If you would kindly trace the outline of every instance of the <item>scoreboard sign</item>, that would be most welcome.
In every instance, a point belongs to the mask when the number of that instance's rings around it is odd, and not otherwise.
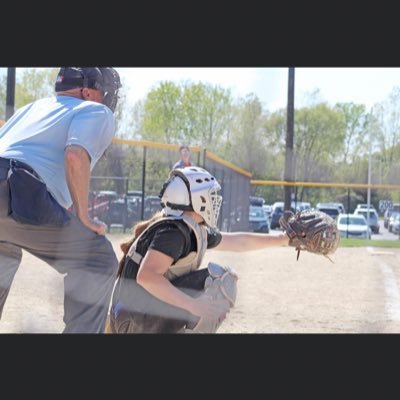
[[[379,203],[379,208],[382,212],[386,210],[387,209],[391,209],[393,206],[393,204],[391,200],[380,200]]]

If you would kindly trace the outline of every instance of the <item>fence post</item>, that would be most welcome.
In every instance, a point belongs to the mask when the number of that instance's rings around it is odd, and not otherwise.
[[[206,157],[207,149],[204,149],[203,152],[203,159],[202,168],[207,169],[206,166]]]
[[[147,148],[145,145],[143,148],[143,157],[142,176],[142,192],[141,211],[141,220],[144,220],[144,211],[145,193],[145,187],[146,167],[146,162],[147,152]]]

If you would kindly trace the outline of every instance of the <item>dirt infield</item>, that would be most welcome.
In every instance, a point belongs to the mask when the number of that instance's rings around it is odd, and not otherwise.
[[[239,275],[237,302],[218,332],[221,333],[400,333],[400,251],[391,249],[349,248],[339,248],[332,258],[334,263],[321,256],[302,252],[297,262],[295,249],[281,247],[242,253],[210,251],[205,255],[204,266],[209,260],[233,267]],[[47,265],[25,252],[22,263],[13,283],[0,323],[0,333],[60,333],[64,326],[62,321],[63,309],[63,277]],[[127,235],[114,234],[109,236],[119,257],[121,255],[119,244]]]

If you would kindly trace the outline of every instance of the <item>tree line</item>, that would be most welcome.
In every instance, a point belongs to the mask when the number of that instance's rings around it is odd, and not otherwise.
[[[270,112],[253,92],[241,98],[233,96],[230,90],[217,85],[202,83],[163,81],[150,90],[146,97],[134,104],[128,104],[124,82],[116,112],[117,127],[116,136],[124,139],[147,140],[173,144],[184,144],[200,146],[252,173],[252,179],[263,180],[283,180],[286,128],[286,108]],[[318,90],[308,94],[305,107],[295,108],[294,121],[294,181],[317,182],[367,183],[369,158],[371,156],[371,183],[399,185],[400,167],[400,87],[394,87],[387,99],[367,110],[365,104],[339,103],[332,105],[320,100]],[[17,75],[15,98],[17,108],[43,96],[54,94],[54,81],[59,68],[38,69],[31,68]],[[114,146],[111,154],[98,164],[98,174],[137,174],[123,151]],[[324,201],[344,201],[349,194],[342,191],[305,187],[299,189],[297,195],[300,200],[313,202]],[[255,195],[264,197],[269,203],[283,199],[282,188],[273,186],[258,186],[253,189]],[[371,191],[372,203],[377,204],[382,198],[400,201],[399,192],[380,189]],[[5,114],[6,78],[4,75],[0,81],[0,117]],[[352,189],[350,195],[353,202],[364,202],[366,198],[366,189]],[[154,168],[154,175],[160,175],[160,166],[155,162],[148,168]]]

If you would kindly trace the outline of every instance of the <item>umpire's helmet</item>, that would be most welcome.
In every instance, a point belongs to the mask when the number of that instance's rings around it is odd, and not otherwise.
[[[118,92],[121,87],[120,77],[116,70],[110,67],[61,67],[56,80],[55,87],[56,92],[77,88],[85,87],[102,91],[104,96],[103,104],[109,107],[114,113],[118,99]]]
[[[206,224],[212,228],[216,228],[218,220],[219,212],[222,201],[222,196],[217,193],[222,189],[214,176],[204,169],[199,167],[187,167],[171,170],[169,179],[164,185],[160,193],[161,204],[167,215],[171,215],[180,216],[185,211],[194,211],[202,216]]]

